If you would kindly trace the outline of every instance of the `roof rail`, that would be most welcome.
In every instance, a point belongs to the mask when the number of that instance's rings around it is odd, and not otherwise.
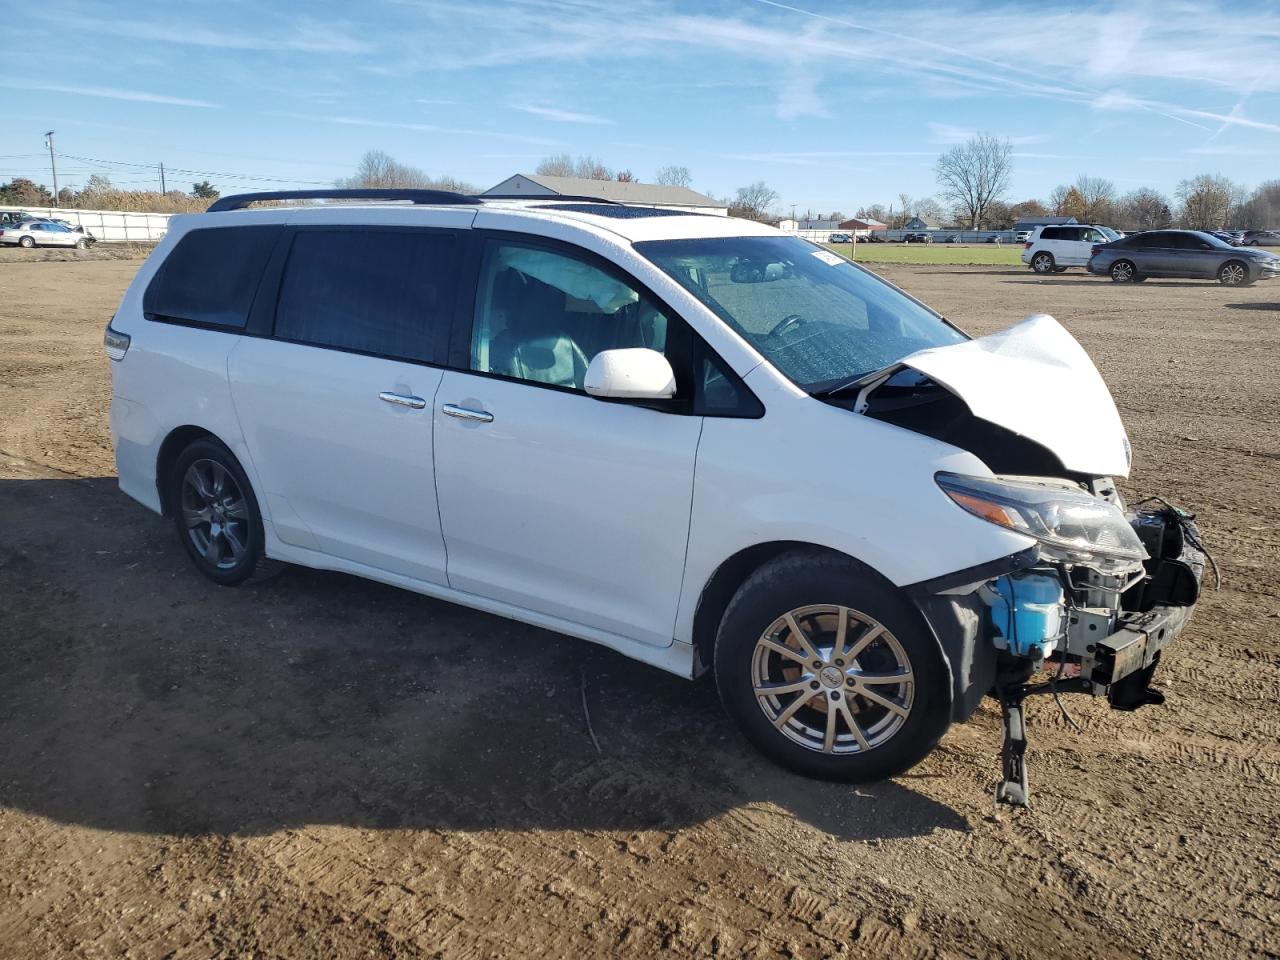
[[[488,200],[519,200],[542,201],[564,201],[594,203],[616,205],[624,205],[619,201],[596,196],[555,194],[542,196],[526,194],[482,194],[474,199],[482,202]]]
[[[232,195],[219,198],[205,211],[210,213],[244,209],[252,203],[261,201],[322,199],[329,200],[358,200],[407,201],[416,205],[451,204],[477,205],[482,202],[479,198],[450,191],[427,189],[369,188],[353,189],[331,189],[272,191]]]

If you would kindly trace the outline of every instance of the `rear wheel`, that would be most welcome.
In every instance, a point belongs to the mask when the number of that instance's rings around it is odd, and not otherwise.
[[[35,246],[35,242],[33,238],[29,236],[24,236],[19,239],[19,246],[26,248],[32,248]]]
[[[238,585],[254,574],[263,558],[264,533],[259,508],[247,477],[234,455],[222,444],[211,438],[192,442],[179,456],[170,475],[169,502],[180,541],[195,565],[206,577],[222,585]]]
[[[1248,270],[1245,264],[1239,261],[1229,261],[1221,266],[1217,275],[1218,282],[1223,285],[1230,286],[1240,286],[1248,283]]]
[[[1032,257],[1031,264],[1033,271],[1039,274],[1049,274],[1054,270],[1055,264],[1053,256],[1046,252],[1039,252]]]
[[[936,643],[908,602],[889,587],[880,585],[854,561],[834,555],[796,551],[766,564],[740,587],[722,619],[714,654],[714,671],[722,702],[751,744],[776,762],[803,775],[851,783],[883,779],[907,770],[930,752],[949,726],[951,704],[949,674]]]
[[[1066,267],[1054,267],[1053,272],[1058,274],[1063,273],[1069,268]]]
[[[1137,275],[1135,267],[1133,263],[1127,260],[1119,260],[1112,264],[1109,273],[1113,281],[1123,283],[1135,281]]]

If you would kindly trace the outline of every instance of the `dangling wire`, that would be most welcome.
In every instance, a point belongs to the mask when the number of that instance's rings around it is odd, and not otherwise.
[[[1218,564],[1195,531],[1191,527],[1188,522],[1194,519],[1196,515],[1177,506],[1161,496],[1152,495],[1134,504],[1135,508],[1151,502],[1158,502],[1165,506],[1175,517],[1184,536],[1196,549],[1203,553],[1210,565],[1215,577],[1215,590],[1220,590],[1222,580]]]

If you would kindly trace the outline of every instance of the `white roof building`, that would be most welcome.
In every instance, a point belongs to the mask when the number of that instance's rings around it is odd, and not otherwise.
[[[516,174],[486,191],[482,196],[543,197],[569,196],[610,201],[626,205],[652,207],[726,216],[729,208],[720,201],[684,187],[642,183],[553,176]]]

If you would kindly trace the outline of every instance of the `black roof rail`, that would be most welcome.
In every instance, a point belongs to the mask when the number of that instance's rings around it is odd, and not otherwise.
[[[261,201],[322,199],[327,200],[358,200],[407,201],[417,205],[444,205],[453,204],[476,205],[482,203],[479,198],[450,191],[427,189],[361,188],[357,189],[329,189],[272,191],[232,195],[219,198],[205,211],[210,213],[244,209],[252,203]]]
[[[564,201],[619,205],[625,205],[620,201],[594,196],[557,194],[541,196],[525,194],[484,194],[475,198],[482,202],[488,200],[526,200],[543,202],[552,201]]]

